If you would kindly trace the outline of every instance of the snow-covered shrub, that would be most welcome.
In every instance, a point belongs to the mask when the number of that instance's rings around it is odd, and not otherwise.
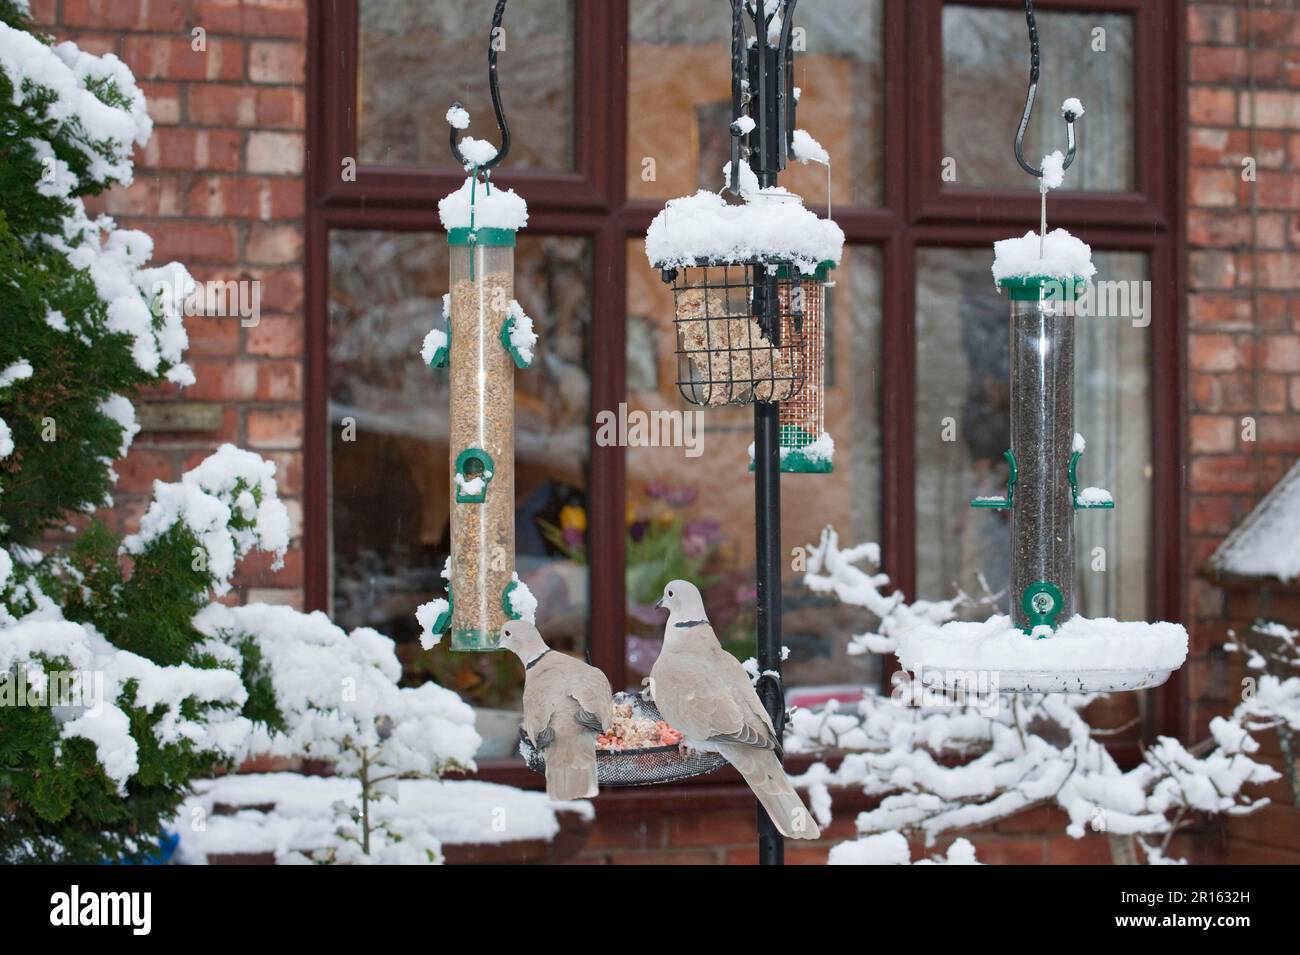
[[[1300,633],[1280,623],[1260,620],[1245,639],[1239,639],[1234,631],[1229,631],[1230,640],[1225,649],[1241,654],[1247,675],[1243,680],[1242,700],[1233,716],[1251,731],[1276,730],[1285,774],[1291,790],[1293,804],[1300,807],[1300,775],[1296,741],[1300,738],[1300,675]]]
[[[0,337],[0,861],[95,861],[132,856],[151,848],[196,779],[258,751],[321,758],[382,794],[391,777],[435,777],[448,767],[470,767],[478,741],[470,709],[452,693],[434,685],[402,690],[392,642],[368,628],[346,635],[322,616],[262,605],[231,609],[211,602],[227,591],[240,558],[258,549],[281,559],[289,544],[289,515],[277,496],[272,463],[227,444],[174,483],[158,482],[138,532],[123,540],[93,519],[79,530],[68,519],[112,504],[113,462],[127,454],[138,427],[128,394],[141,385],[191,382],[181,308],[194,283],[179,264],[150,269],[150,237],[86,215],[83,198],[132,181],[132,149],[148,140],[152,125],[130,71],[113,55],[96,57],[31,34],[23,6],[0,0],[0,279],[4,335]],[[403,850],[428,860],[417,837]],[[59,529],[66,544],[56,545],[47,533]]]
[[[844,754],[836,769],[818,761],[794,783],[809,793],[812,810],[824,826],[831,821],[832,789],[851,786],[879,799],[878,806],[856,817],[860,840],[834,849],[835,862],[879,861],[887,851],[898,852],[899,840],[878,841],[880,833],[922,834],[929,845],[945,833],[982,827],[1039,804],[1056,804],[1068,814],[1068,833],[1078,839],[1091,830],[1136,838],[1150,862],[1164,862],[1172,835],[1199,815],[1248,813],[1267,803],[1246,797],[1242,787],[1278,778],[1272,767],[1249,758],[1259,747],[1243,726],[1244,712],[1211,722],[1212,740],[1192,749],[1164,736],[1145,749],[1142,763],[1122,772],[1082,713],[1095,696],[1048,694],[940,700],[899,672],[889,697],[870,690],[851,708],[832,702],[819,710],[795,710],[786,739],[786,753]],[[879,548],[871,543],[841,550],[836,532],[828,526],[817,545],[810,547],[805,584],[815,592],[829,594],[874,616],[875,628],[852,639],[855,652],[893,653],[899,634],[917,623],[940,624],[955,618],[975,600],[963,593],[949,601],[908,603],[899,591],[886,595],[890,579],[878,571]]]
[[[453,692],[430,682],[411,689],[397,686],[402,671],[391,640],[367,627],[346,634],[321,612],[304,614],[286,607],[257,604],[233,608],[213,603],[194,618],[198,629],[247,663],[244,673],[249,685],[267,688],[273,714],[254,730],[248,749],[259,754],[308,757],[329,762],[337,773],[358,782],[358,797],[336,806],[337,828],[312,857],[319,862],[383,861],[438,862],[437,842],[425,840],[419,831],[397,831],[400,816],[373,812],[376,801],[396,797],[398,779],[436,778],[448,769],[474,769],[473,757],[481,741],[474,727],[474,711]]]
[[[0,612],[0,820],[0,860],[95,860],[134,852],[154,839],[194,775],[233,757],[247,735],[249,722],[239,713],[247,698],[237,670],[205,653],[190,619],[219,581],[210,561],[199,559],[218,532],[240,539],[223,557],[233,559],[265,541],[242,533],[240,521],[219,494],[212,497],[207,540],[184,526],[140,540],[125,574],[119,539],[94,522],[59,549],[43,542],[47,531],[67,525],[69,513],[89,513],[111,501],[112,462],[126,453],[138,428],[127,393],[143,384],[193,381],[181,357],[186,341],[178,295],[193,284],[180,265],[149,268],[150,237],[88,216],[82,198],[132,180],[131,151],[152,133],[143,97],[126,67],[115,56],[92,57],[68,43],[53,45],[29,31],[23,6],[0,0],[0,277],[6,288],[0,310]],[[257,503],[270,514],[282,509],[272,496]]]

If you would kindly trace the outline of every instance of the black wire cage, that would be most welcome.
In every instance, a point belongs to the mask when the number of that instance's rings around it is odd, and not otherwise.
[[[789,266],[763,262],[730,262],[663,270],[663,279],[672,286],[674,296],[679,390],[688,403],[703,406],[743,405],[755,402],[787,402],[801,393],[807,371],[802,293],[792,294],[792,287],[800,285],[800,280],[780,277],[795,274]],[[776,315],[770,329],[764,327],[764,316]]]

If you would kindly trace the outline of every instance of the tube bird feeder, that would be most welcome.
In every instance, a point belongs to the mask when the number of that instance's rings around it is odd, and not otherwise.
[[[1009,298],[1010,440],[1006,494],[973,499],[972,507],[1010,511],[1010,613],[979,623],[961,621],[913,627],[899,637],[899,661],[922,685],[977,696],[990,692],[1110,692],[1161,685],[1186,659],[1188,633],[1175,623],[1089,619],[1075,614],[1075,510],[1115,507],[1109,493],[1096,488],[1078,489],[1078,466],[1086,445],[1074,429],[1075,326],[1080,295],[1095,272],[1089,246],[1063,230],[1046,231],[1046,199],[1049,189],[1058,187],[1076,155],[1075,122],[1084,110],[1078,100],[1068,99],[1061,109],[1067,126],[1067,155],[1051,154],[1038,169],[1025,161],[1022,146],[1038,87],[1040,55],[1032,0],[1024,0],[1031,47],[1031,74],[1026,104],[1015,140],[1015,157],[1022,168],[1039,179],[1042,201],[1041,230],[995,243],[993,278]]]
[[[1027,633],[1041,626],[1054,627],[1075,614],[1074,581],[1075,557],[1074,515],[1075,509],[1114,508],[1113,500],[1096,494],[1085,499],[1077,491],[1077,469],[1084,443],[1074,432],[1074,375],[1075,303],[1086,279],[1081,276],[1054,277],[1033,275],[1003,278],[998,285],[1009,294],[1010,304],[1011,448],[1004,454],[1010,468],[1006,496],[974,498],[972,507],[1004,509],[1010,511],[1012,620]]]
[[[456,103],[447,114],[452,152],[469,174],[463,186],[438,203],[449,246],[450,291],[446,301],[447,333],[425,348],[432,366],[449,366],[451,405],[449,418],[451,551],[448,568],[448,598],[430,629],[436,634],[450,629],[450,649],[457,651],[498,650],[501,627],[510,619],[518,619],[532,602],[515,574],[514,370],[529,367],[536,338],[530,321],[514,299],[514,252],[517,232],[527,221],[526,203],[512,191],[493,187],[490,171],[504,159],[511,143],[498,89],[495,43],[489,42],[489,81],[502,146],[459,136],[469,123],[469,115]],[[507,0],[498,0],[490,35],[496,37]]]

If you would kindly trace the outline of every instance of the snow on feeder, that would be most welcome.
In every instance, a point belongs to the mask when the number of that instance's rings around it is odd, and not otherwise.
[[[496,650],[505,621],[531,615],[535,602],[515,573],[514,371],[530,366],[536,341],[531,321],[513,298],[514,249],[518,230],[527,224],[527,203],[513,191],[492,186],[491,171],[507,155],[510,139],[498,89],[495,46],[489,42],[489,77],[493,104],[502,139],[501,148],[459,134],[469,126],[469,115],[458,102],[447,112],[452,152],[469,174],[462,187],[439,201],[439,215],[450,245],[450,293],[443,301],[448,330],[429,333],[422,354],[433,367],[450,367],[450,476],[451,552],[448,570],[448,598],[421,608],[422,624],[433,636],[451,630],[450,648],[459,651]],[[507,0],[499,0],[494,14],[492,37],[498,31]]]
[[[820,336],[813,355],[806,343],[811,324],[804,319],[814,306],[817,329],[821,328],[822,287],[827,271],[840,261],[845,236],[838,226],[806,209],[800,197],[775,184],[775,171],[784,167],[795,143],[793,55],[789,42],[790,4],[782,12],[751,5],[754,16],[765,20],[768,45],[761,56],[756,41],[746,42],[739,2],[733,2],[731,161],[723,168],[724,188],[737,202],[707,191],[669,201],[649,227],[645,245],[648,259],[674,291],[679,390],[690,404],[709,406],[789,402],[802,392],[810,376],[821,382],[822,369],[809,363],[823,356]],[[816,426],[806,413],[791,410],[792,429]],[[749,157],[756,157],[765,182],[750,168]],[[804,132],[798,142],[814,143]]]
[[[1086,445],[1074,429],[1074,373],[1076,302],[1095,272],[1090,247],[1064,230],[1046,231],[1046,196],[1060,185],[1076,154],[1074,123],[1084,112],[1078,99],[1067,100],[1061,110],[1067,125],[1068,154],[1052,153],[1038,169],[1025,161],[1021,146],[1034,103],[1039,73],[1038,39],[1032,0],[1024,0],[1031,44],[1031,75],[1026,105],[1015,141],[1016,161],[1041,182],[1041,231],[995,243],[994,280],[1010,301],[1011,448],[1005,452],[1009,475],[1005,495],[974,498],[971,507],[1010,511],[1010,614],[981,623],[954,622],[939,627],[921,626],[900,637],[898,653],[902,665],[927,683],[962,690],[974,675],[996,673],[1000,690],[1014,692],[1094,692],[1141,689],[1161,684],[1186,660],[1187,632],[1176,624],[1090,620],[1075,616],[1075,511],[1114,508],[1110,493],[1099,488],[1078,489],[1078,466]]]
[[[818,327],[821,321],[821,284],[803,277],[816,277],[821,262],[839,263],[844,237],[839,227],[805,209],[799,197],[778,186],[749,191],[740,204],[730,204],[720,195],[701,190],[694,196],[671,200],[650,225],[646,241],[647,256],[674,291],[679,390],[688,403],[705,406],[789,401],[801,392],[808,372],[805,315],[810,305],[806,286],[814,286]]]

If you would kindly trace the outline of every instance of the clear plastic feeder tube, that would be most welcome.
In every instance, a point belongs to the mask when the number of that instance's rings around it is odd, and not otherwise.
[[[1058,626],[1074,615],[1074,495],[1069,473],[1074,439],[1074,408],[1075,282],[1031,281],[1010,287],[1011,463],[1013,475],[1008,494],[1011,514],[1011,607],[1014,624],[1028,631],[1040,625]]]
[[[495,229],[453,229],[450,234],[450,342],[451,550],[450,587],[452,599],[451,646],[453,650],[490,650],[498,648],[501,628],[511,616],[506,607],[515,564],[514,417],[514,363],[503,339],[513,293],[514,231]]]

